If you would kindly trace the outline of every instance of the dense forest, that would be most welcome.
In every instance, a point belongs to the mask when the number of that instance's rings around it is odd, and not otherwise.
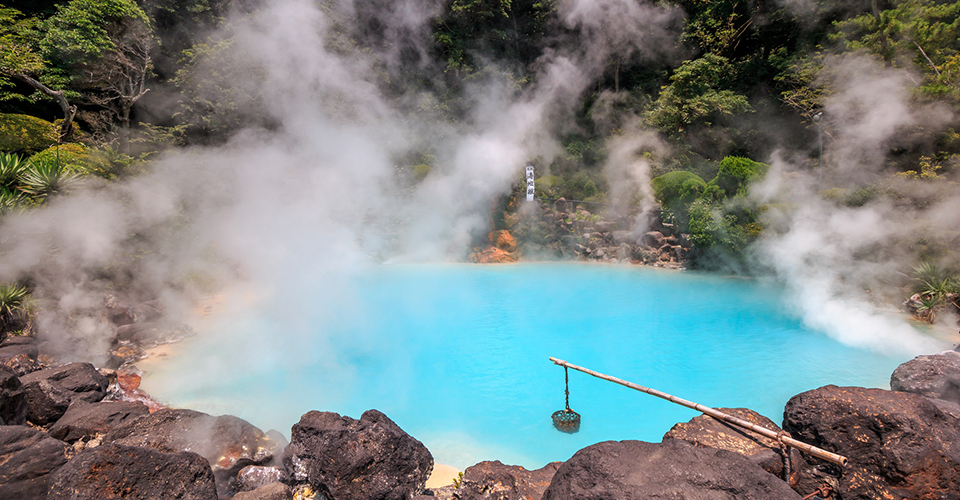
[[[20,217],[80,192],[155,175],[157,159],[226,147],[251,136],[264,137],[313,126],[298,108],[328,117],[337,130],[385,121],[410,134],[380,136],[396,196],[416,197],[419,187],[454,170],[459,156],[447,146],[504,119],[536,122],[521,131],[529,136],[512,164],[495,174],[509,181],[481,191],[484,207],[518,179],[525,163],[536,165],[538,197],[663,207],[663,219],[680,227],[697,246],[696,266],[747,274],[773,274],[792,287],[805,287],[811,275],[872,292],[886,285],[919,293],[917,312],[932,321],[958,292],[958,168],[960,141],[960,2],[925,0],[722,0],[718,1],[568,0],[324,0],[280,2],[316,17],[322,29],[300,39],[299,24],[274,37],[271,24],[288,19],[275,3],[253,0],[21,0],[5,3],[0,16],[0,218]],[[16,310],[44,280],[20,268],[4,271],[2,322],[14,329]],[[163,238],[128,226],[124,260]],[[96,261],[95,277],[122,281],[115,261]],[[183,279],[203,280],[194,269],[177,269]],[[271,61],[289,61],[288,69],[278,73]],[[263,35],[258,44],[247,41],[250,33]]]

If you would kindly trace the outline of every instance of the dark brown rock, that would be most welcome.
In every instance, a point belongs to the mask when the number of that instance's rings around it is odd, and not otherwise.
[[[47,500],[94,500],[117,499],[142,500],[168,499],[187,500],[218,500],[213,475],[209,465],[203,457],[191,452],[167,453],[145,448],[106,444],[101,446],[84,450],[57,471],[50,486]]]
[[[658,444],[638,441],[603,442],[582,449],[560,467],[543,496],[543,500],[639,500],[652,499],[773,500],[801,499],[787,484],[768,473],[742,455],[728,451],[697,447],[681,440],[671,439]]]
[[[960,403],[960,352],[950,351],[934,355],[922,355],[900,365],[892,374],[890,384],[892,390],[897,391],[914,393],[931,398],[944,400],[955,403]]]
[[[37,359],[29,357],[27,354],[21,354],[12,357],[0,359],[0,365],[16,374],[18,376],[22,376],[42,369],[43,367]]]
[[[781,479],[784,477],[784,455],[777,441],[705,415],[700,415],[687,422],[674,425],[665,435],[664,439],[680,439],[701,447],[726,450],[743,455],[768,472]],[[720,411],[775,432],[782,431],[773,421],[749,409],[743,408],[716,408]],[[795,484],[802,458],[797,450],[791,448],[791,483]]]
[[[0,498],[5,499],[32,500],[45,498],[52,474],[67,461],[68,446],[40,431],[23,426],[0,426]]]
[[[71,404],[66,412],[48,431],[50,435],[65,442],[72,443],[78,440],[91,438],[98,434],[105,434],[112,429],[129,421],[149,414],[147,406],[138,402],[125,402],[119,401],[88,403],[81,401],[76,401]]]
[[[79,400],[91,403],[102,400],[106,393],[109,381],[89,363],[72,363],[44,369],[19,377],[27,397],[27,419],[38,425],[45,425],[56,421],[64,414],[73,400]]]
[[[14,373],[3,367],[0,367],[0,425],[20,425],[26,422],[27,401],[25,392],[21,388],[21,384],[18,378]]]
[[[800,491],[812,490],[823,475],[831,474],[838,478],[839,494],[843,500],[895,499],[931,499],[960,500],[960,430],[956,419],[944,413],[929,399],[915,394],[857,387],[839,387],[831,385],[796,395],[787,402],[784,414],[784,428],[797,439],[848,457],[851,462],[842,470],[809,456],[804,457],[808,466],[803,475],[813,479],[806,485],[801,477]]]
[[[117,426],[103,437],[103,441],[128,446],[139,446],[166,452],[192,451],[207,459],[215,475],[219,493],[230,494],[235,475],[244,467],[251,465],[265,465],[281,452],[278,444],[253,425],[239,418],[227,415],[215,417],[201,412],[183,409],[163,409]]]
[[[313,411],[304,414],[299,422],[292,427],[291,441],[284,455],[283,463],[295,481],[305,481],[332,500],[405,500],[421,492],[433,468],[433,458],[424,445],[406,433],[385,415],[377,410],[368,410],[357,420],[334,413]]]
[[[561,463],[557,462],[551,463],[540,469],[531,471],[519,466],[505,465],[498,461],[485,461],[467,468],[464,472],[460,486],[456,491],[455,496],[461,500],[539,500],[548,486]]]
[[[663,246],[665,242],[665,238],[663,234],[657,231],[650,231],[641,236],[636,243],[641,246],[651,247],[655,249],[659,249]]]

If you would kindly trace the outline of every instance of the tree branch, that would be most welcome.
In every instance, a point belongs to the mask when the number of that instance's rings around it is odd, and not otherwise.
[[[67,141],[72,134],[73,129],[72,125],[77,110],[76,106],[70,105],[65,96],[64,91],[56,91],[51,89],[37,80],[25,74],[14,74],[13,76],[23,81],[46,95],[56,99],[64,113],[64,119],[61,124],[58,142],[62,143]]]

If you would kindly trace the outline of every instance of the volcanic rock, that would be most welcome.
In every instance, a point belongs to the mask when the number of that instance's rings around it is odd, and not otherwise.
[[[27,402],[25,393],[21,388],[21,382],[14,373],[3,367],[0,367],[0,425],[19,425],[24,424],[26,420]]]
[[[275,467],[253,466],[247,466],[240,470],[236,477],[236,489],[239,491],[250,491],[258,489],[268,484],[287,481],[288,477],[287,473],[281,468]]]
[[[66,412],[48,431],[51,436],[69,443],[84,439],[89,439],[98,434],[105,434],[114,428],[132,420],[149,414],[147,406],[138,402],[109,402],[87,403],[83,401],[75,401],[69,407]]]
[[[48,486],[51,481],[51,473],[66,463],[68,446],[40,431],[24,426],[0,426],[0,499],[21,499],[25,500],[42,499],[46,497]]]
[[[944,413],[930,399],[911,393],[830,385],[794,396],[786,403],[783,427],[797,439],[850,458],[848,466],[841,470],[808,455],[804,457],[809,467],[802,475],[799,491],[812,490],[817,484],[804,484],[804,476],[814,478],[817,474],[831,473],[838,477],[839,495],[845,500],[885,499],[960,499],[960,430],[956,419]]]
[[[892,374],[890,384],[892,390],[917,394],[931,398],[944,400],[955,403],[960,403],[960,353],[953,351],[949,351],[934,355],[922,355],[900,365]]]
[[[682,440],[670,439],[660,443],[650,443],[639,441],[603,442],[583,448],[560,467],[543,496],[543,500],[605,500],[609,499],[638,500],[650,498],[732,500],[798,499],[802,498],[784,482],[763,470],[749,459],[737,453],[694,446]]]
[[[404,500],[421,492],[433,468],[433,457],[424,445],[406,433],[384,414],[376,410],[368,410],[357,420],[334,413],[313,411],[304,414],[299,422],[292,427],[290,444],[284,454],[283,463],[295,481],[305,481],[332,500]]]
[[[290,487],[282,483],[274,482],[260,487],[254,490],[241,492],[234,496],[232,500],[290,500],[293,494]]]
[[[505,465],[498,461],[484,461],[467,468],[464,472],[459,488],[455,490],[455,497],[461,500],[533,500],[540,499],[561,464],[560,462],[551,463],[540,469],[531,471],[519,466]]]
[[[657,249],[661,248],[665,242],[665,238],[663,234],[657,231],[650,231],[641,236],[637,241],[637,245],[651,247]]]
[[[70,363],[33,372],[19,378],[27,395],[27,419],[38,425],[45,425],[59,419],[66,411],[72,400],[79,400],[91,403],[100,401],[105,396],[109,381],[89,363]]]
[[[162,499],[199,500],[218,500],[213,474],[209,465],[203,457],[191,452],[167,453],[145,448],[106,444],[84,450],[57,471],[53,478],[46,499],[51,500],[93,500],[114,499],[149,500]]]
[[[103,310],[106,316],[113,323],[120,326],[137,323],[156,320],[163,314],[163,307],[158,299],[147,301],[132,305],[128,302],[113,295],[108,295],[105,299]]]
[[[671,439],[680,439],[701,447],[726,450],[744,455],[763,469],[781,479],[784,477],[784,456],[777,441],[738,427],[706,415],[700,415],[687,422],[674,425],[664,436],[664,440]],[[782,431],[773,421],[749,409],[743,408],[717,408],[720,411],[775,432]],[[802,458],[797,450],[790,448],[791,452],[791,484],[796,482]]]
[[[513,252],[517,250],[517,244],[515,239],[508,230],[491,231],[488,236],[491,244],[497,248],[501,249],[507,252]]]
[[[230,491],[233,479],[237,472],[249,465],[264,465],[280,452],[278,444],[253,425],[239,418],[227,415],[215,417],[201,412],[183,409],[162,409],[153,413],[127,422],[113,429],[104,436],[103,441],[121,445],[146,447],[167,453],[185,451],[195,452],[207,459],[217,479],[218,491],[225,494]]]
[[[116,341],[121,342],[131,342],[141,345],[156,345],[176,342],[185,338],[195,335],[195,331],[187,325],[178,323],[162,322],[148,322],[144,323],[134,323],[118,327],[116,331]],[[124,355],[118,354],[117,355],[126,359]]]
[[[0,365],[9,369],[18,376],[22,376],[42,368],[37,361],[39,351],[35,343],[35,339],[31,337],[18,336],[7,338],[0,346]]]

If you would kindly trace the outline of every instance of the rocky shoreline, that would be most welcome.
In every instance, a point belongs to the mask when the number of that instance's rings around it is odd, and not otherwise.
[[[793,450],[783,450],[778,443],[702,415],[674,426],[659,443],[632,441],[598,443],[581,450],[564,463],[553,463],[534,471],[498,462],[475,463],[450,485],[429,489],[425,485],[435,465],[428,449],[377,410],[366,411],[358,420],[328,412],[310,411],[292,426],[290,443],[277,431],[264,432],[240,418],[165,407],[139,390],[139,375],[129,364],[143,355],[144,348],[190,334],[184,326],[159,323],[159,304],[126,305],[108,297],[103,316],[118,332],[104,367],[83,363],[55,364],[30,337],[9,337],[0,342],[0,499],[176,498],[181,499],[392,499],[526,500],[634,498],[801,498],[817,492],[839,499],[960,499],[960,351],[918,357],[898,367],[891,377],[891,390],[827,386],[794,396],[785,406],[782,430],[802,441],[848,457],[851,464],[843,468]],[[723,409],[736,416],[779,432],[781,426],[747,409]]]

